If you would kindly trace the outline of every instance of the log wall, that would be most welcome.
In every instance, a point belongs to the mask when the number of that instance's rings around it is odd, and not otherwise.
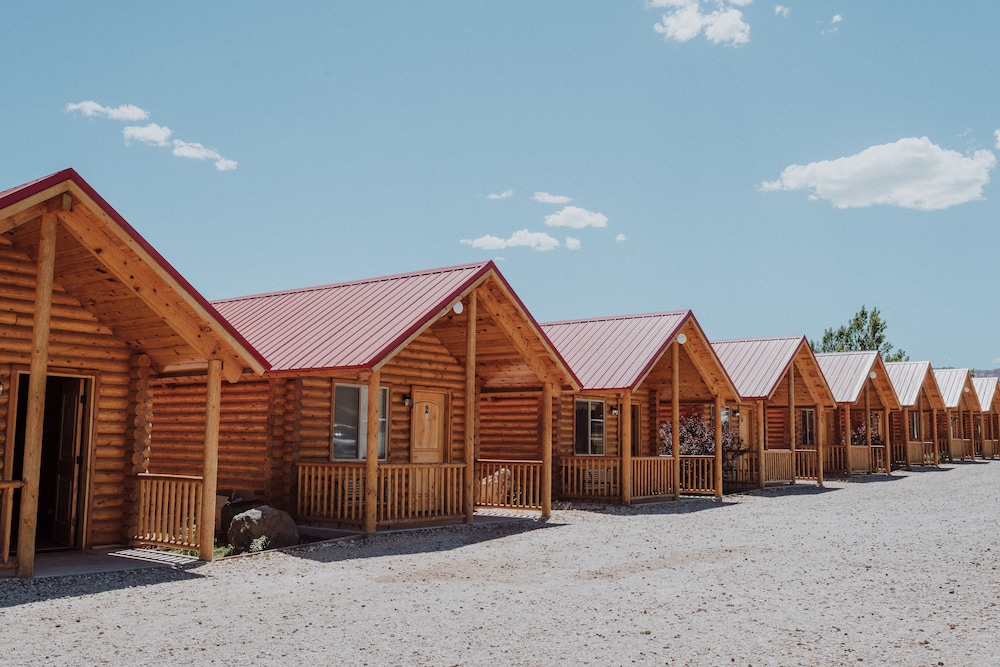
[[[89,450],[84,459],[83,482],[89,484],[86,503],[87,509],[83,531],[84,543],[90,546],[122,543],[127,540],[126,503],[126,472],[130,467],[132,450],[125,437],[129,415],[133,413],[129,388],[132,351],[91,313],[56,284],[53,292],[49,360],[52,374],[78,375],[93,378],[94,410]],[[27,371],[31,352],[36,265],[29,257],[13,248],[7,239],[0,237],[0,377],[5,390],[0,398],[0,445],[3,449],[2,464],[6,476],[12,459],[14,396],[11,386],[15,370]]]

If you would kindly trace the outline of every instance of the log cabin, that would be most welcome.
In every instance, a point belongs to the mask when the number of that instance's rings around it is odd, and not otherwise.
[[[681,438],[671,438],[669,446],[660,435],[668,423],[671,433],[681,433],[681,419],[696,417],[710,423],[720,423],[725,402],[735,400],[737,392],[691,311],[673,312],[545,323],[542,327],[583,385],[578,392],[565,392],[559,402],[557,419],[558,493],[560,498],[613,501],[628,504],[634,501],[698,494],[722,496],[722,428],[714,430],[714,453],[681,454]]]
[[[945,403],[945,410],[938,415],[937,428],[941,450],[938,456],[946,458],[950,461],[973,460],[975,449],[973,427],[975,414],[982,412],[970,369],[935,369],[934,373]]]
[[[976,432],[979,444],[977,453],[980,457],[992,459],[1000,456],[1000,443],[998,439],[1000,432],[1000,379],[993,377],[974,377],[973,382],[982,413],[977,416]]]
[[[218,397],[223,379],[232,382],[243,376],[263,373],[266,363],[225,320],[75,171],[69,169],[0,193],[0,540],[3,564],[10,565],[10,543],[17,542],[14,564],[18,576],[32,576],[37,549],[82,549],[121,544],[143,537],[197,550],[202,559],[211,560],[215,502],[215,459],[218,436]],[[150,381],[160,376],[197,377],[204,395],[196,445],[197,461],[187,479],[163,481],[146,475],[151,443],[149,437]]]
[[[826,457],[824,463],[824,470],[841,472],[849,476],[855,473],[873,473],[881,470],[891,474],[891,463],[885,455],[885,444],[888,438],[887,427],[887,414],[901,408],[879,353],[875,351],[816,353],[817,359],[837,402],[837,407],[826,421],[827,435]]]
[[[213,305],[263,354],[271,366],[262,379],[248,378],[223,392],[219,472],[220,489],[288,510],[300,522],[363,527],[367,531],[428,522],[472,521],[475,505],[551,511],[552,404],[564,390],[578,389],[579,383],[492,261],[350,282],[220,300]],[[159,472],[184,475],[195,464],[191,423],[201,402],[201,385],[166,381],[154,387],[159,407],[154,438],[164,437],[178,445],[150,464]]]
[[[769,484],[794,484],[797,479],[814,480],[821,487],[823,483],[823,451],[826,435],[822,421],[826,413],[836,407],[833,395],[806,338],[802,336],[713,341],[712,346],[732,380],[740,397],[730,406],[733,423],[738,424],[742,448],[728,463],[725,482],[740,486],[755,483],[762,488]]]
[[[929,362],[886,362],[886,370],[902,408],[890,412],[890,437],[892,464],[909,468],[914,465],[939,465],[938,434],[935,426],[939,414],[945,410],[944,400]]]

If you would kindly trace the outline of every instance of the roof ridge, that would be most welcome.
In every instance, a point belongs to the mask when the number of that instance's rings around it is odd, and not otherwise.
[[[492,261],[480,262],[421,270],[415,271],[327,284],[308,286],[297,288],[230,297],[212,300],[212,303],[227,303],[279,296],[314,292],[359,285],[372,284],[425,276],[469,270],[480,270],[490,265]]]
[[[789,340],[800,341],[806,337],[803,335],[801,336],[782,336],[741,338],[731,339],[714,340],[710,341],[711,344],[722,343],[755,342],[774,341],[782,341]]]
[[[627,315],[604,316],[591,318],[585,318],[545,322],[539,324],[543,327],[558,325],[601,322],[620,321],[643,319],[651,319],[668,316],[686,315],[692,312],[689,308],[685,310],[669,311],[650,313],[643,313]]]

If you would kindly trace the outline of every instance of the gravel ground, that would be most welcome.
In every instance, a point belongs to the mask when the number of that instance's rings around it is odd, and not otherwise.
[[[357,542],[315,545],[290,551],[169,569],[45,579],[0,581],[0,663],[21,665],[244,664],[490,665],[523,664],[628,665],[1000,665],[1000,585],[998,532],[1000,461],[829,482],[823,491],[807,484],[727,497],[724,503],[695,499],[625,508],[580,508],[555,511],[551,520],[452,527],[388,534]]]

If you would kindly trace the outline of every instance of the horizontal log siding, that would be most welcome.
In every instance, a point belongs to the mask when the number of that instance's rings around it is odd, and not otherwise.
[[[266,380],[246,380],[233,384],[224,384],[221,400],[219,445],[218,490],[222,495],[232,490],[249,490],[257,497],[264,498],[269,487],[269,473],[271,468],[269,428],[270,386]],[[200,476],[202,472],[205,423],[206,388],[204,383],[157,385],[153,390],[153,423],[151,431],[150,471],[154,474]]]
[[[542,455],[540,443],[540,396],[532,394],[520,394],[509,395],[484,393],[479,400],[479,445],[477,459],[516,460],[540,460]]]
[[[48,366],[54,371],[94,377],[95,381],[94,411],[90,458],[85,464],[89,487],[89,512],[84,530],[85,542],[89,545],[125,543],[128,531],[123,522],[125,497],[125,471],[131,459],[131,447],[126,445],[126,424],[129,411],[128,394],[130,358],[133,352],[89,311],[67,294],[57,282],[53,292]],[[30,361],[35,291],[36,262],[13,248],[8,240],[0,237],[0,365],[5,394],[1,399],[3,416],[0,420],[0,448],[5,448],[13,421],[7,413],[14,365],[27,370]],[[5,464],[12,453],[4,451],[0,458]]]
[[[767,449],[790,449],[788,421],[788,407],[774,407],[765,405],[766,422],[765,426],[766,428],[765,443]]]
[[[390,424],[389,463],[410,463],[411,425],[411,411],[403,403],[403,394],[412,395],[413,389],[423,387],[446,391],[449,395],[450,420],[448,437],[450,444],[445,455],[445,461],[462,462],[464,457],[465,417],[465,374],[464,367],[435,336],[432,330],[427,330],[401,351],[381,369],[381,385],[390,388]]]

